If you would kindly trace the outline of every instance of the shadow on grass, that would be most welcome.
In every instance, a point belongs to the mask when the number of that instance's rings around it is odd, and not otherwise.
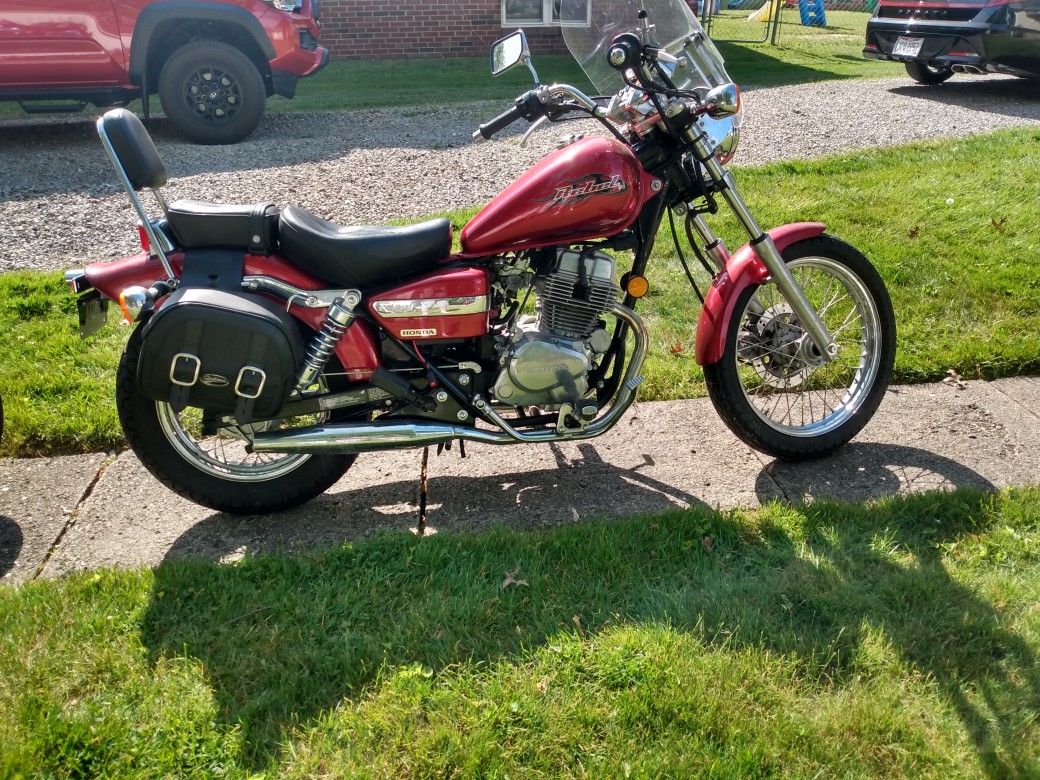
[[[824,80],[847,78],[856,78],[856,74],[844,75],[822,67],[816,68],[785,61],[779,57],[771,56],[762,49],[753,48],[741,43],[730,43],[723,41],[716,41],[716,45],[725,60],[727,71],[733,79],[742,85],[746,84],[757,87],[791,85]],[[819,57],[821,66],[826,66],[827,58]]]
[[[153,598],[143,619],[142,636],[154,660],[187,653],[203,662],[225,722],[241,727],[246,761],[259,768],[276,757],[287,731],[346,700],[361,697],[385,665],[420,664],[436,671],[461,661],[519,660],[554,634],[580,626],[589,633],[618,623],[663,622],[719,646],[764,648],[795,657],[807,678],[839,682],[865,672],[856,665],[865,631],[877,626],[906,663],[937,681],[969,731],[985,768],[993,777],[1022,773],[1032,760],[1017,747],[1015,715],[1040,706],[1040,684],[1031,647],[1004,629],[995,608],[949,575],[941,557],[944,546],[988,529],[992,497],[982,491],[965,491],[890,499],[869,508],[820,502],[803,507],[765,511],[756,524],[698,507],[650,518],[576,523],[540,532],[495,529],[481,534],[441,535],[421,540],[396,534],[307,555],[249,557],[234,566],[169,559],[156,570]],[[597,490],[607,498],[627,481],[601,473]],[[946,478],[985,486],[985,479],[958,465]],[[530,585],[502,590],[507,572]],[[465,492],[476,480],[458,479],[451,489]],[[523,491],[525,475],[510,475]]]

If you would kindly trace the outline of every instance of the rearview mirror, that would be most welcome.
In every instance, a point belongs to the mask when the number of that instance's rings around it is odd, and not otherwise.
[[[521,29],[494,42],[491,51],[491,76],[497,76],[518,66],[526,64],[530,61],[530,52],[525,33]]]

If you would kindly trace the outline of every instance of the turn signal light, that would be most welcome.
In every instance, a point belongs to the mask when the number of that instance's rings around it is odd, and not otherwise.
[[[633,275],[627,280],[626,287],[626,292],[634,298],[642,298],[649,292],[649,282],[645,277],[638,275]]]
[[[148,290],[140,286],[131,286],[121,292],[118,300],[121,311],[124,318],[128,324],[132,324],[137,321],[142,311],[151,302],[152,297]]]

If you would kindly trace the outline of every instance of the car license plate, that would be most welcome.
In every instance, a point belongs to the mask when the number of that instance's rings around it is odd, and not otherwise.
[[[97,290],[91,290],[77,298],[77,305],[81,337],[85,338],[97,332],[106,321],[107,317],[108,300],[101,297]]]
[[[893,56],[915,57],[918,56],[921,50],[924,40],[923,38],[900,36],[897,40],[893,49]]]

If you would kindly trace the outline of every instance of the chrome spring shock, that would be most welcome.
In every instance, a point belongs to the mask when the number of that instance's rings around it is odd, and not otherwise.
[[[350,291],[343,297],[334,299],[328,308],[326,316],[319,331],[309,345],[305,359],[294,389],[298,395],[316,383],[343,335],[355,320],[354,308],[360,303],[361,297],[357,291]]]

